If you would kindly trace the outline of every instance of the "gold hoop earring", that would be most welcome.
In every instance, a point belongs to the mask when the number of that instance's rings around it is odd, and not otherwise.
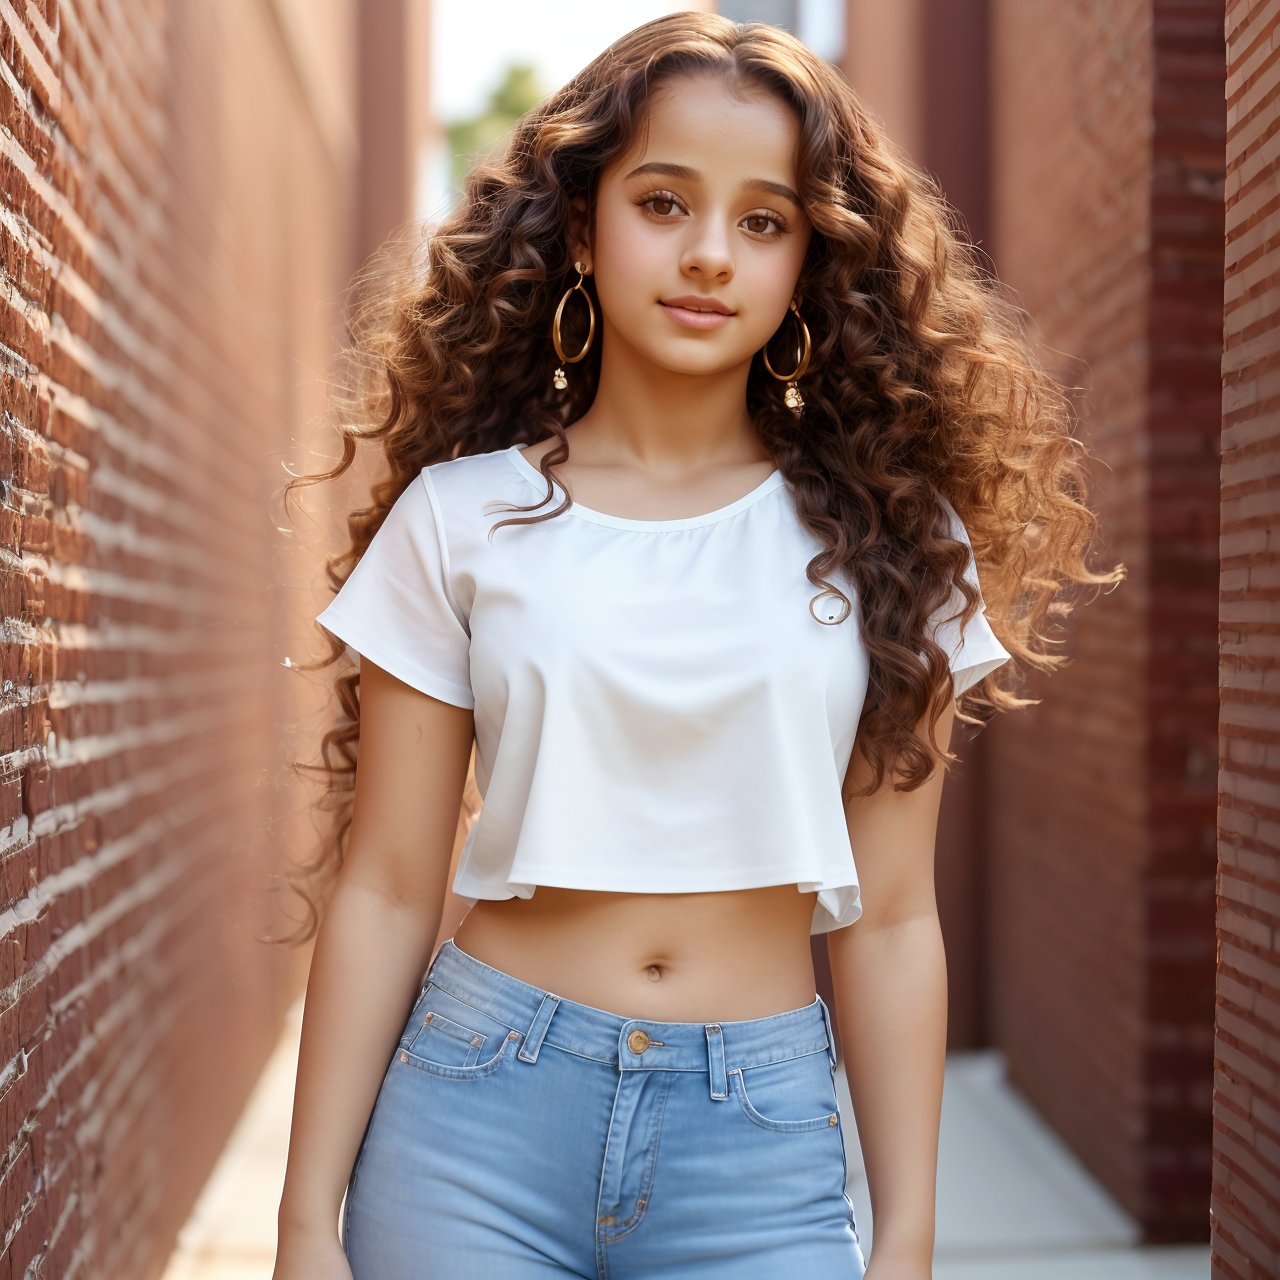
[[[553,385],[558,391],[567,388],[568,382],[564,367],[568,363],[576,363],[586,356],[591,346],[596,326],[596,314],[589,293],[582,287],[586,272],[585,264],[575,260],[574,265],[579,274],[578,280],[561,298],[555,313],[552,328],[552,338],[555,351],[560,363],[553,374]],[[589,330],[581,350],[574,356],[567,356],[562,345],[560,328],[562,315],[568,299],[575,292],[579,292],[586,302],[589,310]]]
[[[793,300],[789,306],[789,310],[794,313],[801,330],[800,353],[796,369],[790,374],[779,374],[773,369],[768,358],[767,343],[762,350],[763,361],[767,371],[776,379],[787,383],[784,399],[786,406],[799,418],[804,408],[804,401],[796,384],[808,369],[811,351],[811,340],[809,331],[799,311],[797,302]]]

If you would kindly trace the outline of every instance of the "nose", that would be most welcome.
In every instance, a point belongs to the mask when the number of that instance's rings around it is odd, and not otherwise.
[[[722,282],[731,279],[734,273],[733,261],[728,237],[717,219],[690,219],[691,225],[687,241],[682,252],[681,265],[682,272],[695,278],[714,279]]]

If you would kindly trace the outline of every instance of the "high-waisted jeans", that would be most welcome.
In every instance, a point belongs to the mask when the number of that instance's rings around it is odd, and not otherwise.
[[[849,1197],[843,1127],[835,1080],[835,1041],[824,1001],[757,1019],[703,1023],[631,1018],[557,996],[466,954],[450,939],[437,952],[389,1063],[354,1163],[341,1218],[341,1237],[355,1280],[522,1280],[563,1276],[613,1280],[657,1276],[743,1280],[858,1280],[866,1269]]]

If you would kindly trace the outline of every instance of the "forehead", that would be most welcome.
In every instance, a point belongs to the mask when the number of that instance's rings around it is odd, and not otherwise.
[[[800,136],[800,122],[793,108],[775,93],[757,85],[730,87],[718,73],[682,73],[655,85],[633,143],[611,168],[619,174],[646,160],[683,164],[703,171],[708,181],[763,177],[796,186],[796,158]]]

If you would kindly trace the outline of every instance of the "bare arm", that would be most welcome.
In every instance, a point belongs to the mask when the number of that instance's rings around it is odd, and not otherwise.
[[[947,1031],[946,963],[934,889],[934,848],[944,773],[940,767],[915,791],[894,792],[889,777],[873,795],[852,799],[845,810],[864,900],[864,914],[852,925],[827,935],[843,1060],[868,1177],[873,1213],[875,1271],[891,1260],[911,1266],[911,1274],[928,1275],[934,1248],[937,1158]],[[955,703],[949,703],[936,728],[938,747],[949,750]],[[859,787],[872,777],[864,756],[856,747],[849,772]],[[927,733],[923,720],[916,732]]]
[[[467,775],[462,804],[459,813],[453,851],[448,872],[441,920],[435,943],[431,951],[432,957],[446,939],[452,938],[471,908],[471,904],[453,892],[451,887],[456,877],[462,849],[471,826],[482,804],[474,774],[474,754]]]
[[[286,1176],[279,1214],[281,1244],[291,1235],[337,1237],[338,1214],[347,1181],[387,1065],[437,941],[474,731],[473,712],[423,694],[361,657],[361,728],[353,815],[348,854],[316,939],[307,986]]]

